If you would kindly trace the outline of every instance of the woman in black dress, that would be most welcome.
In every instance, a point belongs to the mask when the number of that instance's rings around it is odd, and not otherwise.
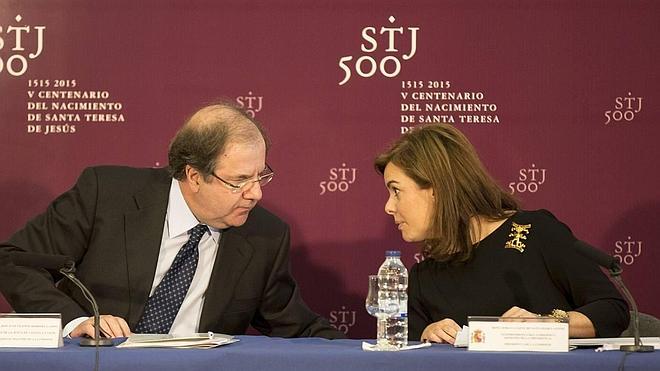
[[[420,243],[425,260],[412,267],[409,280],[409,339],[453,343],[457,333],[470,315],[521,317],[550,314],[569,318],[569,337],[616,337],[627,327],[629,320],[628,306],[614,286],[596,264],[577,253],[573,246],[576,240],[569,228],[546,210],[521,211],[516,200],[499,186],[486,171],[469,140],[459,131],[448,124],[435,124],[418,128],[404,135],[375,160],[375,167],[383,176],[389,195],[384,211],[392,216],[405,241]]]

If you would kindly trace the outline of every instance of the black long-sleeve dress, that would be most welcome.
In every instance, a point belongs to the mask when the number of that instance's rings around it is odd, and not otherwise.
[[[597,265],[578,253],[573,246],[576,239],[568,227],[562,223],[546,210],[532,211],[519,211],[479,243],[471,260],[466,263],[455,265],[439,262],[429,258],[413,266],[410,273],[409,294],[409,339],[418,341],[427,325],[449,317],[461,325],[467,324],[467,315],[499,316],[515,305],[534,313],[546,314],[555,309],[577,311],[587,316],[593,323],[597,337],[616,337],[627,327],[629,320],[628,306],[615,287]],[[521,249],[505,247],[509,241],[509,246],[517,246]],[[518,234],[513,223],[518,224]]]

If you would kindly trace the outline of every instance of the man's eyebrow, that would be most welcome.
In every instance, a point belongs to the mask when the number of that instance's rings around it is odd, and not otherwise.
[[[228,176],[229,178],[239,180],[246,180],[252,178],[256,176],[252,174],[239,174],[237,175],[232,175]],[[257,176],[263,171],[263,170],[257,174]]]
[[[233,176],[229,176],[229,178],[239,180],[243,180],[252,178],[254,176],[248,175],[231,175]]]
[[[391,180],[387,182],[386,185],[388,187],[389,187],[393,184],[397,184],[399,183],[395,180]]]

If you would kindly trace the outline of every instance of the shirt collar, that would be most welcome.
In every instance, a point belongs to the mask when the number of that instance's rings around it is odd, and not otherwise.
[[[173,178],[170,186],[168,207],[166,219],[168,234],[168,238],[173,238],[180,235],[185,234],[191,229],[200,223],[188,206],[181,191],[181,186],[179,181]],[[213,240],[217,243],[219,240],[221,230],[208,226]]]

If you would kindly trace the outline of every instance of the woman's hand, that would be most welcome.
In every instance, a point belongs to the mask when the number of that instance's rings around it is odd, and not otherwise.
[[[569,311],[567,312],[569,323],[569,338],[595,337],[596,334],[594,326],[590,319],[580,312],[574,311]],[[502,317],[534,317],[539,315],[518,307],[514,306],[503,314]]]
[[[515,306],[514,306],[508,310],[503,314],[502,313],[501,317],[536,317],[540,315],[535,313],[530,312],[525,309]]]
[[[432,323],[425,328],[421,336],[420,340],[424,342],[428,341],[432,342],[441,343],[446,342],[444,343],[454,344],[457,333],[461,330],[461,327],[452,319],[447,318],[440,321]]]

